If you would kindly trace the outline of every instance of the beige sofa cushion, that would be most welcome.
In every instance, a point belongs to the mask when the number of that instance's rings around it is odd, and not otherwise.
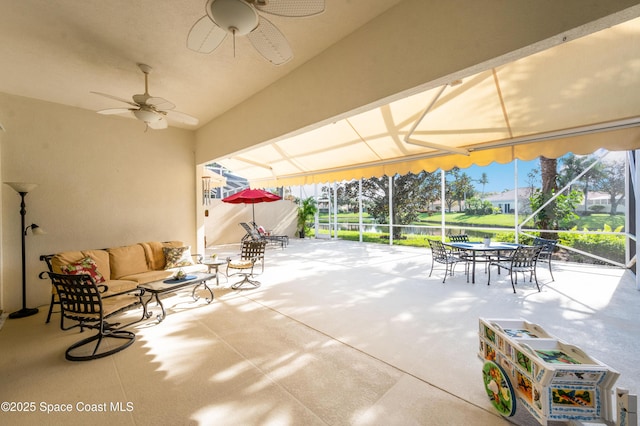
[[[136,281],[126,280],[109,280],[101,284],[107,286],[107,290],[103,293],[102,292],[102,297],[106,297],[126,291],[132,290],[136,288],[138,284]]]
[[[62,252],[57,254],[51,259],[51,263],[53,272],[58,274],[62,273],[61,266],[71,264],[79,261],[86,256],[80,251],[68,251],[66,252]],[[110,276],[102,274],[106,279]]]
[[[184,247],[184,242],[180,241],[170,241],[162,243],[164,247]]]
[[[207,265],[201,264],[195,264],[193,265],[187,266],[179,268],[175,268],[164,270],[149,271],[122,277],[123,280],[128,280],[136,282],[139,284],[143,284],[158,281],[166,280],[172,277],[180,270],[182,270],[188,274],[196,272],[208,272],[208,268]]]
[[[143,247],[139,244],[113,248],[108,248],[111,270],[111,279],[119,279],[123,277],[148,271],[149,269]]]
[[[172,241],[168,242],[151,242],[141,243],[146,255],[147,261],[148,266],[150,270],[164,270],[166,265],[166,261],[165,256],[163,250],[164,247],[183,247],[184,243],[180,241]]]
[[[163,270],[165,266],[165,258],[163,253],[163,249],[164,245],[160,242],[147,242],[141,244],[144,250],[147,261],[148,266],[150,270]]]

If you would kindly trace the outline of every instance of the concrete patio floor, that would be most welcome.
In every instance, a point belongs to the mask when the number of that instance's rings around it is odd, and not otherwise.
[[[640,292],[636,290],[633,273],[617,268],[561,262],[553,262],[554,282],[544,264],[539,268],[538,275],[542,291],[538,292],[533,283],[519,281],[515,295],[506,275],[497,276],[494,270],[490,287],[482,264],[477,265],[476,284],[467,283],[463,265],[457,266],[455,275],[442,284],[443,266],[438,264],[430,278],[431,257],[429,249],[371,244],[337,240],[293,240],[286,250],[268,249],[263,288],[246,292],[246,296],[441,389],[482,407],[490,407],[480,379],[481,362],[477,357],[478,342],[477,329],[478,318],[523,318],[540,325],[552,334],[583,349],[590,355],[622,373],[616,385],[637,394],[640,388]],[[533,419],[527,415],[515,421],[526,423]]]
[[[267,248],[265,273],[259,276],[261,288],[236,292],[227,287],[240,278],[233,277],[214,288],[216,299],[209,305],[191,300],[186,290],[165,299],[168,315],[161,324],[149,319],[133,327],[138,339],[131,347],[111,357],[84,363],[64,361],[64,349],[81,338],[78,331],[60,331],[57,314],[51,324],[44,324],[46,305],[37,316],[6,321],[0,332],[3,356],[0,360],[0,400],[73,404],[72,413],[46,413],[42,411],[0,413],[1,421],[13,424],[118,424],[349,425],[494,425],[505,424],[534,425],[539,423],[522,409],[509,419],[499,417],[489,402],[482,385],[477,332],[479,318],[523,318],[538,324],[557,337],[575,345],[622,374],[616,385],[637,394],[640,389],[640,296],[631,273],[617,268],[560,263],[554,263],[555,283],[543,267],[539,273],[542,291],[527,283],[520,283],[516,295],[504,274],[487,286],[482,266],[478,267],[476,284],[467,283],[462,267],[443,284],[441,268],[428,278],[431,258],[429,249],[328,240],[292,239],[287,249]],[[77,403],[123,403],[123,411],[78,412]],[[237,255],[238,245],[209,248],[223,257]],[[126,318],[139,314],[138,310],[127,313]]]

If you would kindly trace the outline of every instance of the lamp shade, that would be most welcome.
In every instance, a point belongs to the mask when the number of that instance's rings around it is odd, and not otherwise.
[[[151,123],[156,122],[162,119],[162,115],[158,113],[143,107],[143,108],[133,111],[133,114],[140,120],[146,123]]]
[[[5,184],[6,184],[13,188],[16,192],[21,193],[27,193],[31,191],[37,187],[37,184],[32,183],[14,182],[5,182]]]
[[[25,229],[25,235],[27,230],[28,229],[30,228],[33,235],[42,235],[46,234],[46,230],[45,232],[41,227],[36,224],[31,224],[31,225],[27,227],[27,229]]]

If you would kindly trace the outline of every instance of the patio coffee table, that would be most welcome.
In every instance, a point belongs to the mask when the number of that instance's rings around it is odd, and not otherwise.
[[[208,291],[211,297],[206,299],[208,305],[214,298],[214,294],[211,288],[207,286],[207,281],[215,278],[216,274],[196,272],[187,275],[185,279],[177,279],[171,278],[139,285],[138,288],[143,289],[145,293],[150,293],[151,295],[148,300],[143,301],[143,317],[150,318],[154,312],[148,310],[147,306],[151,300],[155,298],[162,311],[157,317],[159,323],[166,317],[166,312],[159,295],[172,292],[187,287],[193,287],[192,292],[192,297],[196,302],[201,297],[196,294],[196,290],[201,286]]]

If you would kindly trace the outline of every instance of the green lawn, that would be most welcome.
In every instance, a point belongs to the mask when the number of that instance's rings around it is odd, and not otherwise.
[[[561,233],[557,235],[563,246],[574,247],[582,251],[621,263],[624,262],[625,245],[624,234],[616,235],[592,235]],[[490,236],[498,241],[514,241],[515,237],[513,231],[514,215],[503,214],[493,215],[473,216],[462,213],[450,213],[446,215],[446,226],[467,227],[470,238],[474,241],[479,241],[486,232],[472,230],[473,226],[484,227],[500,227],[507,228],[502,232],[489,232]],[[593,214],[586,217],[579,218],[576,225],[579,230],[586,228],[593,231],[598,230],[604,230],[605,225],[611,226],[611,231],[624,224],[624,215],[611,216],[607,214]],[[398,245],[428,247],[428,238],[437,238],[418,231],[415,235],[404,231],[402,237],[394,239],[393,244]],[[389,240],[388,232],[364,232],[362,237],[364,242],[383,244],[388,244]],[[415,225],[439,227],[441,222],[441,214],[427,216],[425,213]],[[338,237],[342,239],[358,241],[360,236],[358,231],[339,230]],[[338,214],[338,223],[358,223],[358,214]],[[579,255],[567,253],[571,261],[594,263],[594,261]],[[373,223],[372,219],[367,215],[363,215],[363,223]],[[327,216],[321,216],[321,222],[327,224]],[[525,243],[532,243],[526,239],[519,240]],[[328,230],[324,229],[321,233],[328,234]]]
[[[446,213],[446,225],[469,225],[489,227],[498,227],[513,228],[515,215],[511,214],[485,215],[467,215],[464,213]],[[614,230],[620,226],[624,226],[625,219],[623,215],[610,216],[609,214],[591,214],[593,215],[579,218],[576,223],[578,229],[581,230],[585,227],[590,230],[602,230],[605,224],[609,225]],[[434,215],[421,214],[418,221],[414,223],[417,225],[438,226],[441,222],[441,214],[432,214]],[[359,218],[357,213],[338,214],[338,223],[358,223]],[[373,219],[368,216],[368,214],[363,214],[363,223],[373,223]],[[320,220],[323,224],[327,222],[327,215],[320,215]],[[519,219],[520,223],[527,217],[520,214]],[[531,227],[532,223],[531,221],[527,223],[527,228]]]

